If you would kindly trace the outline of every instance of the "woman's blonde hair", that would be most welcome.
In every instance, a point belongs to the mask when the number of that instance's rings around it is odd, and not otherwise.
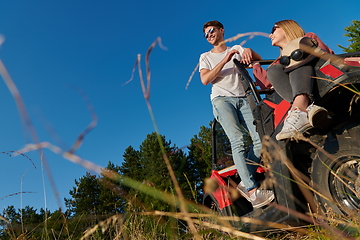
[[[283,21],[276,22],[275,25],[280,27],[280,28],[284,30],[285,34],[290,41],[291,41],[297,38],[302,37],[305,35],[305,32],[296,21],[292,20],[281,20]]]

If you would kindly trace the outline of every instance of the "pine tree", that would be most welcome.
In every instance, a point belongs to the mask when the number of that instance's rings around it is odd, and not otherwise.
[[[344,36],[351,38],[348,40],[350,43],[351,44],[347,47],[345,47],[338,45],[338,46],[343,49],[344,52],[348,52],[348,53],[352,52],[356,52],[360,51],[360,21],[356,20],[353,20],[350,25],[350,26],[344,28],[344,29],[347,33],[344,34]]]
[[[75,181],[76,186],[69,193],[72,197],[64,200],[69,214],[67,214],[69,222],[68,227],[72,231],[71,234],[76,239],[82,235],[84,231],[110,216],[123,212],[123,205],[122,196],[119,194],[120,184],[115,180],[108,178],[106,172],[110,171],[115,174],[119,169],[119,167],[109,162],[107,168],[103,169],[102,175],[99,176],[90,174],[88,171],[86,175]]]
[[[20,213],[18,213],[13,205],[11,205],[4,209],[2,214],[1,215],[0,222],[1,228],[0,235],[1,239],[7,240],[8,239],[16,239],[21,233],[21,226],[20,228],[21,221],[21,217]]]
[[[191,144],[188,148],[189,149],[188,158],[191,163],[191,167],[193,170],[192,178],[191,180],[196,188],[195,193],[196,191],[196,197],[198,202],[202,202],[202,196],[203,180],[211,174],[212,166],[212,131],[210,127],[201,126],[198,135],[194,135],[194,137],[190,140]]]
[[[86,175],[82,177],[78,180],[75,180],[76,187],[73,187],[73,190],[70,190],[69,193],[72,197],[71,199],[65,199],[65,203],[67,207],[70,211],[72,213],[76,216],[80,216],[84,214],[87,215],[94,215],[99,214],[99,206],[101,203],[99,199],[100,194],[101,190],[98,178],[94,175],[92,175],[88,172],[86,172]]]
[[[126,176],[130,177],[135,180],[141,181],[144,179],[144,175],[143,171],[144,167],[140,162],[140,155],[139,151],[136,151],[133,147],[129,146],[130,147],[126,148],[125,152],[123,155],[123,162],[119,169],[120,173]]]
[[[51,229],[53,235],[57,233],[56,228],[55,230],[53,226],[46,220],[51,219],[52,215],[50,211],[41,208],[39,213],[33,207],[27,206],[25,208],[16,210],[14,206],[10,206],[3,211],[1,224],[2,226],[0,233],[0,239],[41,239],[48,234],[45,233]]]
[[[149,134],[139,147],[139,151],[134,150],[132,147],[127,148],[124,155],[123,163],[120,169],[122,175],[138,181],[146,185],[171,194],[176,194],[167,166],[164,160],[164,152],[169,160],[179,183],[185,190],[188,185],[187,196],[190,196],[189,184],[185,184],[186,180],[184,176],[184,171],[187,160],[186,155],[174,145],[172,147],[170,141],[166,141],[165,137],[154,132]],[[125,186],[124,187],[128,192],[136,201],[137,206],[150,210],[154,209],[164,211],[169,210],[169,205],[163,202],[135,189],[130,189]]]
[[[103,169],[100,178],[99,176],[100,190],[99,200],[102,204],[99,207],[99,212],[105,215],[110,215],[122,213],[125,211],[124,206],[125,208],[126,197],[127,197],[122,188],[118,177],[116,177],[120,175],[120,167],[109,161],[107,167]],[[110,178],[107,176],[112,176],[115,178]]]

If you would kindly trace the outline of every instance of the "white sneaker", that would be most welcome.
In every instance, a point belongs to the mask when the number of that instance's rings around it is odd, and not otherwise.
[[[274,195],[273,191],[269,190],[262,190],[258,189],[250,196],[249,196],[245,186],[242,181],[238,184],[237,189],[241,194],[244,197],[250,202],[252,203],[254,209],[255,208],[260,208],[268,204],[274,199]]]
[[[290,110],[288,111],[288,115],[285,120],[284,123],[282,130],[276,135],[276,139],[279,141],[281,140],[290,138],[294,136],[296,132],[298,132],[302,133],[311,128],[312,128],[312,126],[309,121],[308,118],[307,113],[299,110],[297,109],[293,109],[295,110]]]
[[[242,181],[238,184],[237,189],[241,194],[242,196],[246,198],[249,202],[251,201],[249,196],[248,196],[246,188]]]
[[[312,104],[308,106],[306,110],[308,112],[308,116],[309,122],[312,126],[316,128],[321,128],[325,126],[323,125],[326,125],[328,118],[328,111],[324,108],[323,107]]]
[[[250,196],[250,201],[252,204],[254,209],[255,208],[260,208],[264,206],[269,204],[274,198],[274,192],[270,190],[266,190],[258,189]]]

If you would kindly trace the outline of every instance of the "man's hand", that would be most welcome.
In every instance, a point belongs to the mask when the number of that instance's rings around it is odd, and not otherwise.
[[[239,51],[238,51],[234,49],[234,50],[229,51],[223,59],[223,60],[218,63],[212,70],[206,69],[202,69],[200,72],[200,77],[203,84],[206,85],[212,82],[218,75],[225,65],[227,63],[231,60],[234,54],[239,54]]]
[[[241,57],[242,57],[240,62],[245,64],[248,65],[252,62],[256,60],[260,60],[262,59],[260,55],[252,50],[253,49],[247,48],[245,48],[243,53]]]
[[[241,61],[240,62],[245,64],[248,65],[252,62],[253,58],[253,51],[249,48],[245,48],[241,57]]]
[[[234,49],[230,51],[229,51],[222,61],[223,61],[224,64],[228,63],[232,58],[234,54],[239,54],[239,51],[238,51]]]

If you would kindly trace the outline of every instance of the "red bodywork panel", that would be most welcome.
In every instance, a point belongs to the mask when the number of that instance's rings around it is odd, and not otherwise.
[[[290,103],[284,100],[283,100],[278,104],[273,103],[267,100],[262,101],[270,107],[274,109],[274,129],[283,121],[284,117],[289,109],[291,105]]]
[[[332,65],[329,64],[319,69],[322,73],[335,79],[343,74],[344,73]]]
[[[217,190],[211,194],[213,195],[213,196],[216,200],[220,209],[222,209],[227,206],[230,206],[232,203],[229,193],[227,190],[227,184],[224,180],[223,178],[234,175],[237,171],[235,167],[235,165],[232,166],[221,170],[220,171],[212,170],[212,174],[211,174],[210,178],[216,180],[219,186]],[[265,169],[260,166],[259,166],[256,171],[256,172],[260,173],[264,173]]]
[[[360,66],[360,57],[349,57],[351,58],[346,58],[344,59],[344,63],[351,66]]]
[[[212,174],[210,178],[213,179],[215,179],[218,183],[219,186],[216,191],[212,193],[213,197],[217,200],[218,205],[220,209],[224,209],[223,208],[232,204],[232,202],[230,199],[229,193],[226,189],[227,187],[226,183],[219,174],[216,170],[212,170]]]

